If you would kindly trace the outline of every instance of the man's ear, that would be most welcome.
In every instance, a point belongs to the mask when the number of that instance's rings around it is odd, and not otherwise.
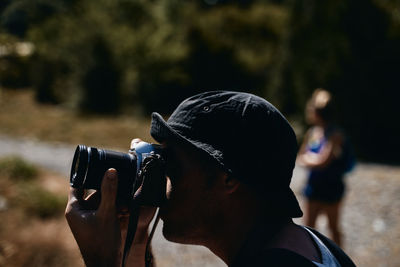
[[[240,182],[237,178],[235,178],[232,176],[225,173],[223,176],[224,187],[224,191],[229,194],[231,194],[237,191],[241,183]]]

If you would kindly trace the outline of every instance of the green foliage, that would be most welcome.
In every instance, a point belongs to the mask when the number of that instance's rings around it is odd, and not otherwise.
[[[398,0],[334,0],[284,1],[272,0],[236,1],[118,0],[81,1],[17,0],[2,6],[0,20],[6,31],[26,38],[34,43],[36,53],[32,60],[32,83],[37,93],[37,99],[44,102],[63,103],[89,112],[112,113],[126,109],[145,112],[156,111],[168,113],[184,98],[197,92],[220,89],[249,91],[267,98],[288,116],[302,116],[306,101],[315,88],[324,87],[333,93],[339,106],[339,121],[354,139],[360,153],[367,156],[399,158],[391,152],[400,149],[398,141],[389,151],[377,142],[371,144],[370,140],[392,139],[397,140],[400,130],[386,114],[397,114],[398,82],[400,59],[400,5]]]
[[[270,77],[268,73],[273,73],[280,59],[282,43],[285,38],[285,28],[289,21],[287,10],[280,6],[274,5],[258,5],[244,9],[234,6],[227,6],[213,10],[206,10],[194,17],[187,32],[187,39],[189,50],[185,68],[192,80],[191,85],[194,90],[237,90],[254,92],[266,96],[267,91],[274,85],[267,82]]]
[[[185,97],[199,91],[215,89],[245,90],[264,94],[270,85],[265,83],[269,71],[279,60],[281,42],[285,35],[285,28],[289,21],[287,10],[281,6],[271,4],[251,7],[245,10],[228,5],[216,10],[199,9],[195,3],[183,3],[179,1],[122,1],[114,2],[102,0],[95,3],[91,1],[82,1],[60,15],[48,19],[38,27],[32,27],[29,32],[29,38],[35,43],[37,52],[33,78],[39,100],[51,102],[67,102],[86,111],[103,112],[114,112],[125,105],[134,105],[147,112],[153,111],[168,112]]]
[[[67,1],[61,0],[14,0],[9,2],[2,12],[2,15],[0,21],[0,25],[6,29],[10,33],[15,35],[19,37],[24,37],[26,33],[32,25],[39,24],[46,20],[46,19],[50,17],[58,14],[65,10]]]
[[[64,210],[66,201],[65,197],[58,196],[43,189],[36,184],[28,182],[18,184],[18,194],[14,200],[18,205],[24,209],[26,213],[44,219],[56,216],[61,214]]]
[[[22,181],[26,181],[31,180],[37,177],[38,173],[38,172],[37,168],[33,165],[16,156],[8,156],[10,157],[5,157],[0,159],[0,175],[3,176],[7,177],[14,180]]]
[[[95,62],[93,64],[84,74],[82,78],[82,85],[84,89],[83,100],[82,98],[81,109],[90,112],[105,113],[109,113],[117,111],[119,107],[121,94],[120,96],[119,78],[120,74],[117,67],[113,62],[111,53],[104,40],[100,37],[93,42],[92,56]]]
[[[12,35],[8,34],[4,34],[0,33],[0,81],[2,86],[9,88],[18,88],[25,87],[30,85],[29,77],[30,69],[30,58],[25,55],[21,56],[20,54],[26,53],[27,48],[29,51],[29,44],[19,42],[19,39]]]
[[[0,174],[2,189],[1,187],[2,192],[7,192],[11,204],[16,207],[21,208],[25,211],[26,214],[44,219],[60,215],[64,210],[66,199],[63,197],[50,192],[40,187],[38,183],[37,177],[39,173],[38,169],[33,165],[16,156],[8,156],[0,159]]]
[[[186,79],[179,72],[179,67],[174,64],[182,58],[181,39],[174,37],[175,29],[167,20],[165,10],[161,5],[167,5],[167,2],[150,4],[143,1],[120,1],[116,2],[104,1],[82,1],[61,16],[53,17],[38,27],[32,27],[29,35],[37,47],[37,62],[41,71],[35,73],[34,86],[39,89],[38,92],[49,92],[50,98],[55,98],[53,102],[68,102],[87,111],[102,112],[116,112],[121,105],[134,103],[135,98],[140,97],[142,92],[157,88],[161,91],[162,85]],[[145,106],[147,99],[140,100],[136,103]],[[42,77],[42,73],[48,73],[49,77]],[[55,87],[58,92],[52,93]]]
[[[395,115],[398,111],[396,101],[399,97],[398,83],[395,77],[399,76],[400,56],[399,50],[395,48],[400,46],[400,34],[397,17],[393,15],[400,7],[397,1],[397,8],[389,10],[396,6],[395,1],[366,1],[362,0],[344,1],[335,1],[311,1],[306,4],[302,2],[297,3],[294,10],[295,23],[292,40],[292,57],[289,63],[286,89],[291,89],[297,97],[291,98],[301,100],[295,110],[302,110],[306,99],[316,87],[324,87],[330,90],[336,98],[338,121],[347,131],[356,147],[359,155],[366,159],[384,161],[399,161],[396,152],[400,147],[400,143],[395,141],[388,145],[382,145],[381,140],[397,140],[400,133],[400,129],[393,121]]]

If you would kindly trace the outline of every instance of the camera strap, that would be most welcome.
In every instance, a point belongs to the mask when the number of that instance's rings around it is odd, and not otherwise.
[[[137,228],[138,221],[140,214],[140,206],[137,202],[133,200],[129,208],[130,209],[130,213],[128,225],[128,229],[125,241],[122,262],[122,267],[124,267],[127,258],[130,250],[132,246]],[[159,212],[159,208],[158,210],[153,225],[146,244],[145,253],[145,266],[148,267],[152,266],[153,258],[151,250],[151,242],[155,232],[157,226],[160,219]]]
[[[160,219],[159,213],[159,209],[158,208],[157,212],[153,226],[147,241],[145,255],[145,267],[149,267],[153,266],[152,264],[153,260],[153,256],[151,250],[151,242],[155,232],[157,226]]]
[[[122,267],[126,266],[125,265],[125,262],[128,255],[131,247],[133,243],[135,235],[137,228],[138,221],[140,214],[140,207],[136,201],[132,200],[129,206],[129,212],[130,210],[129,219],[127,233],[125,241],[123,254],[122,263]]]

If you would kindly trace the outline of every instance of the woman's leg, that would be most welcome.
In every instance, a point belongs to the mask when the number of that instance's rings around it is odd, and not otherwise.
[[[329,226],[333,241],[338,245],[341,246],[341,237],[342,239],[339,222],[340,214],[340,206],[341,202],[339,201],[331,204],[325,204],[327,205],[323,208],[326,212],[328,218]]]
[[[308,226],[312,228],[316,228],[315,227],[316,220],[320,212],[322,207],[320,202],[319,201],[311,200],[307,200],[306,203],[305,223]]]

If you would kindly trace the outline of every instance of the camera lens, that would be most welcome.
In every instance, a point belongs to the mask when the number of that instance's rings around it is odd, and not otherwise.
[[[87,147],[84,145],[78,145],[75,152],[71,168],[70,183],[72,187],[79,188],[81,187],[87,189],[100,189],[103,176],[106,171],[110,168],[115,168],[118,173],[118,196],[129,197],[132,193],[134,184],[136,177],[137,164],[136,163],[137,160],[135,155],[127,153],[118,152],[110,150],[98,149],[94,147]]]
[[[71,186],[76,188],[81,187],[84,183],[88,167],[88,164],[90,149],[84,145],[78,145],[75,151],[72,165],[71,169],[70,182]]]

